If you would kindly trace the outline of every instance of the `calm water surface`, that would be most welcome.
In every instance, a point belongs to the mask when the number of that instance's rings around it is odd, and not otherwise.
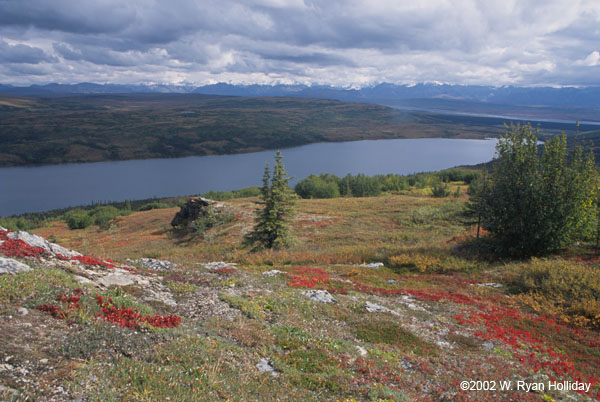
[[[33,212],[106,201],[118,201],[171,196],[201,194],[210,190],[231,190],[261,184],[265,163],[273,164],[275,151],[267,151],[247,154],[125,161],[28,167],[0,168],[0,216],[29,212]],[[494,156],[496,140],[466,140],[433,138],[429,139],[404,139],[312,144],[283,150],[283,160],[289,175],[295,177],[291,184],[311,174],[330,173],[340,176],[362,173],[368,175],[395,173],[400,174],[439,170],[459,165],[481,163],[491,160]]]

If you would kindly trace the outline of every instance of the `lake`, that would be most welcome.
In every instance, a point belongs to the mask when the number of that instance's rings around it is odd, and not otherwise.
[[[265,151],[256,153],[163,159],[116,161],[94,163],[53,165],[37,167],[13,167],[0,169],[0,217],[29,212],[35,212],[99,202],[116,201],[201,194],[210,190],[220,191],[237,189],[253,185],[260,186],[266,161],[273,167],[275,151]],[[429,138],[416,139],[373,140],[332,143],[319,143],[282,150],[284,164],[289,175],[295,178],[291,184],[311,174],[330,173],[340,176],[362,173],[367,175],[386,174],[406,174],[444,169],[460,165],[476,164],[489,161],[494,157],[496,140],[476,140]]]

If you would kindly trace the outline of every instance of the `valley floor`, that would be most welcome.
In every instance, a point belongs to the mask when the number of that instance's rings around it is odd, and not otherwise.
[[[573,315],[544,293],[515,291],[524,271],[547,269],[598,271],[598,258],[584,250],[543,260],[489,262],[468,245],[474,235],[471,225],[462,215],[465,197],[437,199],[416,190],[411,193],[370,198],[345,198],[326,200],[301,200],[291,229],[296,241],[288,250],[253,252],[241,245],[243,235],[251,229],[256,206],[251,198],[226,201],[237,218],[200,236],[173,231],[169,224],[177,209],[150,210],[116,218],[108,229],[69,230],[61,221],[34,233],[85,255],[68,254],[37,237],[0,231],[0,255],[23,262],[33,269],[0,276],[0,395],[7,400],[190,400],[405,401],[590,400],[600,399],[600,338],[595,319]],[[572,388],[564,391],[552,388],[554,383]]]

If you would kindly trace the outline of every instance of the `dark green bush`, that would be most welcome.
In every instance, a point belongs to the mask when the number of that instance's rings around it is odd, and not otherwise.
[[[99,206],[90,211],[89,214],[92,218],[95,225],[102,227],[107,227],[109,224],[116,216],[122,215],[127,211],[121,211],[113,206]]]
[[[500,138],[496,147],[499,157],[490,176],[482,183],[474,182],[473,201],[470,206],[473,215],[477,216],[483,228],[490,232],[491,245],[497,253],[510,256],[525,257],[536,255],[543,255],[581,240],[591,240],[597,229],[597,191],[599,180],[592,153],[584,157],[582,147],[576,146],[570,156],[567,150],[566,135],[546,141],[541,153],[538,148],[537,130],[533,130],[530,125],[512,127]]]
[[[79,209],[75,209],[70,211],[65,214],[65,219],[69,228],[73,230],[74,229],[83,229],[89,226],[93,223],[93,218],[85,211]]]
[[[333,175],[327,174],[320,175],[312,175],[300,181],[295,187],[295,192],[302,198],[308,199],[319,198],[336,198],[340,196],[339,183],[340,179]]]

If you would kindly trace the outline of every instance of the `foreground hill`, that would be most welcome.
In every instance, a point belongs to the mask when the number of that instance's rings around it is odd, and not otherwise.
[[[524,272],[545,272],[560,266],[564,283],[573,269],[582,275],[577,289],[588,290],[591,272],[598,272],[597,258],[570,257],[524,262],[486,262],[467,245],[472,233],[461,214],[465,198],[434,199],[423,189],[401,195],[325,200],[301,200],[292,230],[297,242],[287,250],[252,253],[241,245],[242,236],[251,228],[254,211],[253,199],[230,200],[225,206],[236,218],[201,235],[172,231],[169,224],[177,209],[150,210],[116,218],[108,229],[68,230],[62,221],[34,232],[85,254],[80,256],[22,233],[1,232],[0,254],[27,264],[32,270],[0,276],[1,356],[6,356],[0,370],[0,393],[4,398],[52,400],[361,400],[592,400],[600,397],[600,339],[593,320],[575,319],[564,311],[549,308],[553,296],[523,290],[520,277]],[[570,390],[547,389],[553,380],[569,382]],[[510,391],[500,391],[500,381],[511,381]],[[590,384],[590,388],[573,390],[572,384]],[[461,381],[473,381],[467,390],[461,390]],[[518,387],[517,380],[528,384],[530,392]]]

